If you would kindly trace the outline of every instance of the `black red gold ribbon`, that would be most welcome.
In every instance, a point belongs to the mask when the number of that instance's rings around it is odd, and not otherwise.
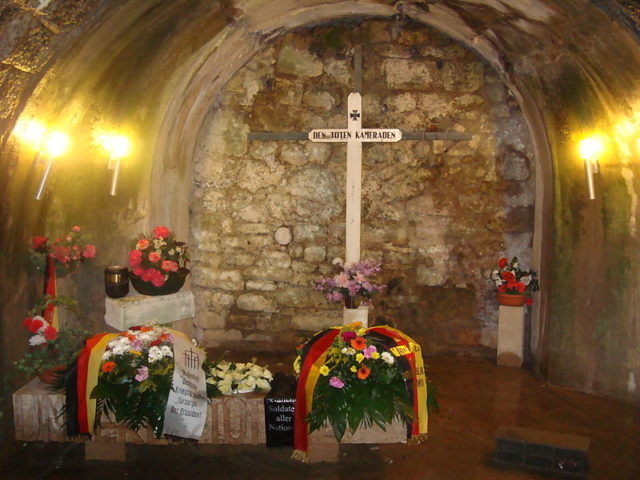
[[[319,375],[320,368],[325,362],[328,350],[339,331],[338,326],[318,333],[306,344],[302,354],[300,375],[299,375],[296,393],[296,401],[294,413],[294,451],[292,457],[305,462],[307,458],[309,427],[305,417],[312,410],[313,394]]]

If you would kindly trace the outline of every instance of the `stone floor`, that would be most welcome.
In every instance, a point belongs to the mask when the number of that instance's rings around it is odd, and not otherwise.
[[[426,480],[485,479],[497,480],[536,479],[545,477],[516,471],[498,470],[486,465],[494,447],[493,435],[500,425],[517,425],[543,430],[587,436],[591,438],[589,479],[624,480],[640,480],[640,408],[629,405],[546,385],[523,370],[498,367],[486,360],[458,358],[428,358],[430,379],[438,386],[440,410],[430,416],[430,439],[421,446],[393,445],[369,446],[363,445],[341,446],[341,462],[334,464],[303,465],[289,460],[289,448],[270,449],[253,446],[127,446],[127,463],[83,461],[82,444],[9,443],[0,450],[0,478],[8,480],[37,479],[61,480],[100,479],[203,479],[248,480],[356,479],[369,480],[381,479]],[[287,370],[288,366],[278,362],[277,358],[267,358],[274,371]]]

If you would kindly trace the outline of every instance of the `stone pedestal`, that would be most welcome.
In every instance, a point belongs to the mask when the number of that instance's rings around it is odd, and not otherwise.
[[[407,427],[405,423],[395,419],[391,424],[386,426],[386,430],[382,430],[377,424],[370,427],[361,427],[353,434],[347,429],[340,443],[336,439],[330,426],[326,426],[309,434],[308,453],[309,463],[331,462],[335,462],[339,461],[339,444],[372,444],[407,443]]]
[[[344,308],[343,313],[343,325],[347,325],[358,321],[362,323],[362,328],[368,328],[368,322],[369,306],[361,306],[354,309]]]
[[[13,394],[15,433],[15,440],[26,441],[86,442],[85,454],[87,459],[123,460],[124,443],[139,443],[165,445],[169,442],[164,438],[157,439],[149,428],[139,429],[136,433],[122,425],[105,418],[92,436],[67,437],[64,416],[60,414],[64,401],[64,395],[50,390],[46,385],[36,378]],[[207,417],[200,444],[241,444],[264,445],[266,441],[264,417],[264,394],[250,393],[212,398],[207,409]]]
[[[143,325],[156,320],[159,324],[172,324],[172,327],[183,332],[188,336],[192,336],[191,318],[195,317],[195,305],[193,293],[189,290],[184,290],[173,294],[157,296],[133,295],[117,299],[106,297],[105,302],[106,309],[105,322],[110,326],[120,331],[127,330],[130,326]]]
[[[498,335],[497,364],[500,365],[514,367],[521,367],[523,361],[524,345],[524,307],[501,306],[499,308]]]

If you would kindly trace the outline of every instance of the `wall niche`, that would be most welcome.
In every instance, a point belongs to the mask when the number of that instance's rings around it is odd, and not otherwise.
[[[466,131],[472,133],[472,141],[404,141],[392,144],[365,144],[363,151],[363,197],[362,256],[382,259],[387,291],[375,298],[371,322],[394,324],[419,340],[427,353],[483,354],[496,346],[497,307],[489,274],[502,254],[518,256],[529,264],[533,229],[534,179],[533,151],[521,111],[495,72],[470,51],[435,30],[409,23],[370,20],[326,25],[291,32],[274,41],[237,72],[213,106],[199,134],[194,163],[191,207],[192,287],[197,300],[196,334],[205,345],[285,350],[299,342],[299,336],[341,322],[341,305],[330,304],[313,288],[313,280],[334,271],[331,260],[344,257],[346,145],[294,141],[248,141],[249,131],[307,131],[314,128],[345,128],[348,95],[353,89],[352,53],[355,45],[363,45],[363,127],[398,128],[404,131]],[[293,234],[290,243],[278,243],[273,234],[284,226]]]

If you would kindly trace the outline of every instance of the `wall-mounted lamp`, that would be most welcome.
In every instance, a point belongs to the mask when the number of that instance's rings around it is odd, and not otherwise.
[[[68,148],[70,141],[68,135],[62,132],[56,131],[47,134],[44,147],[48,156],[47,163],[40,182],[34,197],[36,200],[40,200],[48,177],[54,162],[55,158],[59,157],[65,153]]]
[[[587,183],[589,199],[595,199],[595,191],[593,175],[599,173],[599,169],[598,158],[602,153],[604,149],[603,143],[601,139],[597,137],[591,137],[580,141],[579,146],[580,157],[585,161],[585,171]]]
[[[108,133],[99,135],[97,138],[98,143],[105,149],[109,156],[108,169],[112,169],[113,173],[110,191],[110,196],[115,196],[117,192],[117,186],[122,158],[130,151],[130,143],[128,137],[121,135]]]

